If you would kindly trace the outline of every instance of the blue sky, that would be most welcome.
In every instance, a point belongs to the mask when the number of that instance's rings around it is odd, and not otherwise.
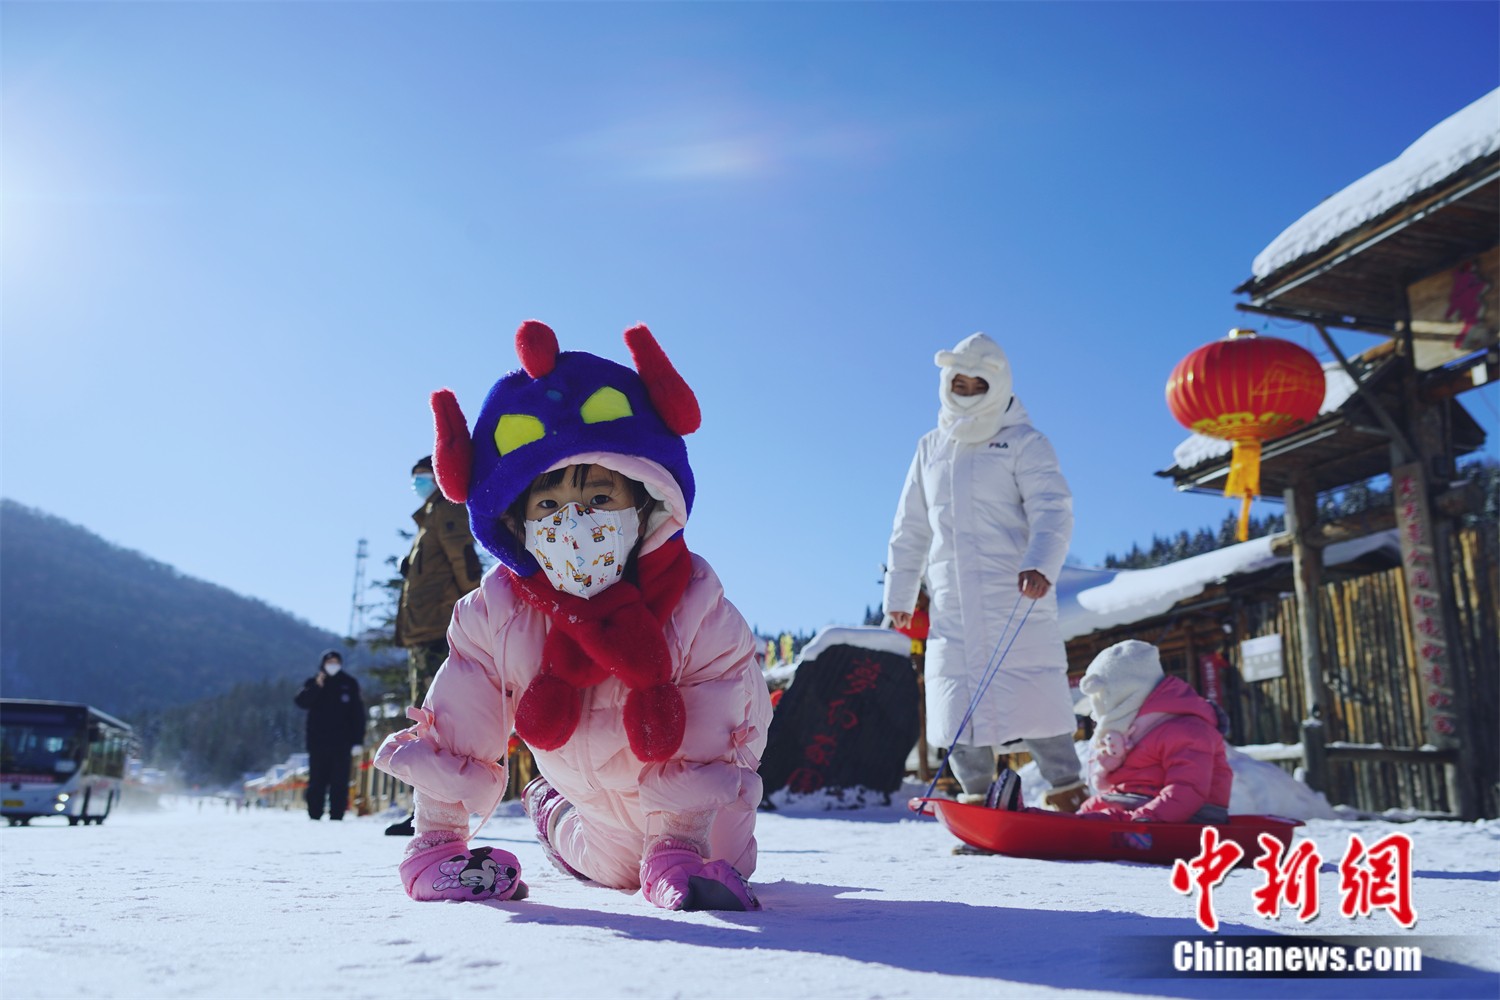
[[[1500,8],[1492,3],[373,4],[0,3],[0,251],[0,493],[340,633],[347,625],[356,540],[369,539],[373,576],[410,522],[409,465],[432,448],[428,393],[449,385],[472,418],[490,384],[516,364],[511,335],[529,317],[552,324],[563,345],[626,361],[622,330],[646,321],[703,402],[704,428],[688,440],[700,491],[688,542],[716,566],[733,601],[764,631],[852,623],[874,603],[892,514],[913,447],[937,417],[935,351],[983,329],[1009,352],[1018,394],[1056,447],[1077,499],[1073,559],[1092,564],[1159,534],[1219,522],[1232,501],[1177,493],[1156,476],[1184,435],[1163,404],[1164,381],[1178,358],[1234,326],[1264,324],[1233,309],[1254,255],[1318,201],[1391,159],[1425,130],[1500,84]],[[1468,409],[1494,434],[1496,393],[1467,394]],[[1267,328],[1324,354],[1310,330]],[[1352,352],[1376,342],[1354,332],[1339,339]]]

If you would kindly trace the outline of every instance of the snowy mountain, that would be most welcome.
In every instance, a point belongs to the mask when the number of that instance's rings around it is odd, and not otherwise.
[[[181,573],[142,554],[113,545],[83,528],[6,499],[0,503],[0,685],[6,696],[83,701],[123,718],[145,709],[189,702],[230,689],[237,682],[305,676],[315,669],[319,651],[340,644],[340,638],[263,603]]]

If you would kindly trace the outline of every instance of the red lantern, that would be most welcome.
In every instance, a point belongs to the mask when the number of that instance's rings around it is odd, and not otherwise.
[[[1325,395],[1325,379],[1321,365],[1309,351],[1286,340],[1257,337],[1253,330],[1235,329],[1223,340],[1200,347],[1178,362],[1166,385],[1167,405],[1176,419],[1193,432],[1233,442],[1232,458],[1224,495],[1243,497],[1237,536],[1242,542],[1248,538],[1249,507],[1252,497],[1259,495],[1259,467],[1262,442],[1281,436],[1316,418]]]

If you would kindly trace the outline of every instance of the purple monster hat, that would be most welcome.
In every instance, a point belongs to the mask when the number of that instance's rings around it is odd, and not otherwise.
[[[677,480],[690,513],[694,495],[694,482],[683,436],[697,429],[702,419],[696,398],[643,324],[623,334],[637,371],[585,352],[559,352],[556,336],[546,325],[532,319],[519,326],[515,346],[523,367],[502,377],[488,393],[471,435],[453,392],[444,388],[431,395],[437,433],[433,467],[442,493],[452,501],[467,503],[473,533],[482,545],[518,575],[526,577],[540,570],[533,556],[520,545],[501,520],[505,512],[537,476],[570,457],[591,452],[610,452],[646,458],[660,464]]]

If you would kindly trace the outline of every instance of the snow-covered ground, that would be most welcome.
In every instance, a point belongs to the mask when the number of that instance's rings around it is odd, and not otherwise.
[[[1252,893],[1262,879],[1252,868],[1233,871],[1215,893],[1221,940],[1242,944],[1248,935],[1361,936],[1424,947],[1424,973],[1417,979],[1127,978],[1118,970],[1119,949],[1200,935],[1190,898],[1172,891],[1166,867],[1116,863],[1067,863],[951,854],[955,841],[934,821],[913,817],[895,805],[837,812],[808,800],[760,816],[761,868],[754,880],[766,909],[758,913],[666,913],[638,896],[575,883],[547,867],[516,805],[504,802],[478,838],[519,855],[533,896],[515,903],[415,903],[405,898],[395,872],[403,841],[383,836],[384,817],[313,823],[300,813],[181,803],[153,812],[118,813],[101,826],[71,828],[54,819],[0,831],[3,921],[0,939],[0,994],[11,1000],[35,997],[1035,997],[1061,996],[1494,997],[1500,994],[1500,822],[1312,820],[1304,829],[1325,858],[1338,859],[1353,832],[1371,842],[1395,830],[1413,837],[1415,929],[1403,932],[1383,910],[1354,921],[1338,915],[1338,874],[1329,863],[1321,877],[1322,913],[1304,925],[1287,912],[1275,923],[1254,915]]]

